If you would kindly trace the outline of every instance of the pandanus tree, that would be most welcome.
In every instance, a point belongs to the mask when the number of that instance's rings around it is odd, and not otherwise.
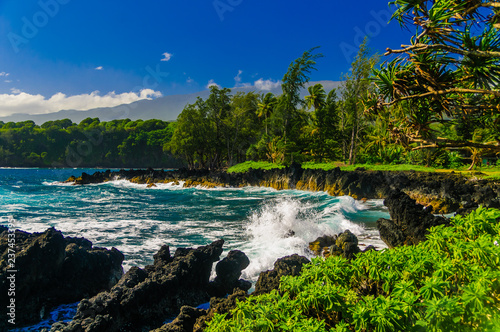
[[[408,45],[401,45],[400,49],[388,49],[385,55],[393,57],[382,65],[380,69],[374,70],[375,83],[378,88],[377,94],[373,94],[365,102],[366,111],[370,114],[384,116],[392,135],[401,143],[412,149],[438,148],[472,150],[484,153],[500,153],[500,33],[500,2],[484,0],[396,0],[389,3],[396,8],[392,18],[405,28],[414,28],[415,32]],[[438,127],[454,128],[455,135],[442,138]],[[474,132],[486,130],[495,135],[478,135]],[[387,117],[388,112],[397,108],[405,111],[392,113]],[[477,158],[473,158],[473,165]]]

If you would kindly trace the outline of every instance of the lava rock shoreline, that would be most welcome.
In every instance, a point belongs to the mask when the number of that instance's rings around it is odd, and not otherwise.
[[[115,249],[93,248],[91,242],[85,239],[66,238],[57,230],[51,228],[43,233],[29,233],[15,231],[20,241],[18,263],[23,273],[19,289],[24,289],[26,304],[19,322],[27,323],[37,319],[41,306],[48,307],[84,298],[79,304],[76,315],[69,323],[59,322],[52,325],[51,332],[150,331],[203,331],[215,313],[231,315],[231,309],[235,307],[236,301],[278,289],[280,277],[287,275],[299,275],[303,265],[310,261],[306,258],[296,254],[276,260],[273,270],[261,272],[253,294],[248,294],[251,284],[247,281],[240,279],[241,273],[249,264],[249,259],[243,252],[236,250],[230,251],[226,257],[219,261],[224,241],[218,240],[209,245],[196,248],[178,248],[172,257],[166,244],[154,256],[154,263],[143,268],[133,267],[119,279],[123,255]],[[434,216],[429,208],[425,209],[404,193],[396,190],[391,192],[384,203],[389,209],[391,220],[379,219],[377,223],[381,237],[390,247],[417,243],[424,240],[429,227],[449,223],[449,219]],[[323,257],[341,255],[350,260],[361,254],[356,236],[347,230],[337,235],[321,237],[310,243],[310,250]],[[8,229],[4,227],[0,230],[0,244],[6,245]],[[215,280],[210,282],[211,267],[217,260]],[[206,310],[193,307],[210,300],[210,307]],[[5,249],[2,258],[2,283],[5,279]],[[179,314],[171,323],[164,324],[166,318]],[[40,300],[49,298],[52,302],[39,304]],[[49,297],[54,293],[61,295],[57,300]],[[93,286],[88,289],[90,278]],[[54,285],[59,292],[54,292]],[[69,296],[72,300],[66,301]]]
[[[62,233],[52,227],[41,233],[29,233],[18,230],[10,233],[8,227],[0,226],[0,285],[2,313],[2,317],[8,318],[6,310],[14,298],[15,313],[14,320],[16,326],[22,326],[38,322],[43,317],[53,308],[59,305],[78,301],[85,297],[92,296],[115,285],[123,274],[122,262],[125,256],[115,248],[109,250],[105,248],[93,247],[92,242],[83,238],[64,237]],[[3,331],[11,325],[3,318],[0,322],[0,330]],[[16,240],[14,245],[8,241],[9,234],[13,234]],[[8,259],[10,252],[15,252],[15,262]],[[14,277],[13,282],[14,288],[9,277]],[[16,270],[11,273],[13,264]]]
[[[60,231],[50,228],[42,233],[29,233],[16,230],[16,269],[16,324],[8,324],[2,320],[0,324],[1,331],[37,323],[51,309],[65,303],[80,301],[75,315],[70,322],[57,322],[52,325],[51,332],[177,331],[203,331],[215,313],[229,313],[236,305],[236,301],[251,296],[247,293],[252,283],[239,278],[250,262],[248,257],[239,250],[231,250],[224,259],[220,260],[223,249],[224,240],[218,240],[208,245],[195,248],[178,248],[172,256],[168,245],[163,245],[155,255],[153,264],[143,268],[133,267],[124,275],[122,268],[123,254],[114,248],[110,249],[93,247],[91,242],[83,238],[64,237]],[[286,275],[299,275],[302,265],[310,262],[307,258],[297,255],[277,259],[274,270],[262,272],[256,287],[256,294],[264,293],[278,288],[280,277]],[[7,242],[9,231],[6,227],[0,225],[0,267],[0,279],[3,292],[8,287]],[[209,301],[211,306],[206,310],[192,307]],[[210,282],[211,271],[215,262],[216,278]],[[3,308],[7,308],[7,297],[2,297]],[[176,317],[172,322],[165,324],[166,319]]]
[[[466,177],[457,174],[449,173],[433,173],[410,171],[371,171],[360,168],[353,171],[342,171],[338,167],[329,171],[310,169],[303,169],[300,164],[293,164],[287,168],[270,170],[252,169],[243,173],[228,173],[224,171],[194,170],[182,169],[170,171],[148,169],[144,170],[128,170],[96,172],[91,175],[84,173],[80,176],[72,176],[65,182],[80,185],[108,182],[118,179],[124,179],[136,183],[154,186],[158,183],[171,183],[178,184],[183,183],[183,187],[237,187],[254,186],[269,187],[277,189],[294,189],[310,191],[323,191],[333,196],[341,196],[348,195],[356,199],[379,199],[386,198],[395,190],[402,191],[421,205],[432,207],[433,214],[445,214],[455,212],[463,214],[475,209],[480,205],[489,208],[500,208],[500,182]]]

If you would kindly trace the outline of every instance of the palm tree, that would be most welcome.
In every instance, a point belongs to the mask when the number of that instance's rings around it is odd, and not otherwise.
[[[308,108],[314,107],[315,111],[323,107],[326,103],[326,93],[322,85],[318,83],[313,86],[309,86],[308,89],[309,95],[305,97],[306,102]]]
[[[266,133],[266,137],[268,134],[267,119],[272,113],[277,103],[277,99],[274,95],[274,94],[269,92],[265,95],[262,95],[262,101],[258,103],[257,114],[257,115],[260,119],[263,115],[265,117]]]

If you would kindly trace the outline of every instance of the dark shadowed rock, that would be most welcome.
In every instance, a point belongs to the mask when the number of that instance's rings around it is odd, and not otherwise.
[[[433,208],[424,208],[422,205],[418,204],[406,194],[400,191],[392,191],[388,197],[383,202],[388,208],[392,220],[382,219],[377,220],[377,225],[382,240],[391,248],[404,244],[410,245],[415,244],[426,240],[426,235],[430,227],[436,226],[449,223],[449,219],[431,214]]]
[[[71,303],[96,294],[104,290],[110,289],[123,276],[122,263],[124,255],[114,248],[110,250],[103,248],[93,247],[91,242],[85,239],[78,238],[64,237],[60,231],[51,228],[42,233],[30,233],[19,231],[15,231],[15,250],[16,254],[15,269],[19,272],[15,274],[16,326],[20,326],[37,322],[48,314],[51,308],[62,304]],[[8,302],[7,292],[8,286],[6,278],[8,274],[8,233],[7,229],[1,229],[0,240],[0,256],[1,304],[3,313]],[[0,324],[0,331],[5,325],[5,320],[1,319]]]
[[[405,244],[407,236],[403,233],[402,228],[398,226],[391,220],[383,218],[379,218],[376,223],[381,239],[387,244],[389,248],[400,246]]]
[[[180,314],[170,323],[166,324],[159,328],[151,331],[152,332],[192,332],[195,324],[198,318],[207,314],[206,310],[194,308],[189,306],[183,306],[180,311]]]
[[[226,318],[229,319],[232,317],[231,312],[232,309],[236,308],[236,303],[239,301],[245,301],[248,296],[247,291],[240,290],[236,290],[235,292],[226,298],[215,298],[215,297],[210,300],[210,307],[206,315],[198,318],[196,322],[192,331],[195,332],[202,332],[206,327],[206,323],[210,321],[216,313],[219,314],[227,314]]]
[[[209,284],[211,288],[210,293],[211,296],[222,297],[227,294],[231,294],[236,287],[245,291],[251,288],[251,283],[244,280],[240,280],[241,273],[250,263],[250,261],[244,253],[238,250],[231,250],[224,259],[217,263],[216,268],[216,277],[214,281]]]
[[[255,287],[255,291],[251,295],[257,295],[270,292],[274,289],[278,289],[279,287],[280,278],[283,276],[289,276],[287,275],[295,276],[299,275],[302,269],[302,266],[310,262],[306,257],[295,254],[294,255],[288,256],[282,258],[277,260],[274,264],[274,269],[260,273],[258,280]]]
[[[79,304],[74,320],[58,331],[104,331],[108,332],[119,331],[137,331],[148,330],[160,327],[167,318],[176,315],[183,305],[194,306],[209,301],[208,288],[212,264],[219,259],[224,241],[220,240],[196,249],[178,249],[171,259],[168,247],[163,246],[155,257],[154,264],[146,267],[145,269],[133,268],[109,291],[100,293],[92,298],[83,300]]]

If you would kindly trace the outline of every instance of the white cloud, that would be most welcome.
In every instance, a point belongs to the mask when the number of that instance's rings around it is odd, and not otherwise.
[[[7,83],[11,83],[14,81],[10,80],[6,80],[3,82]]]
[[[254,82],[254,85],[257,89],[267,91],[277,88],[281,85],[281,81],[274,81],[270,79],[268,80],[263,80],[261,77],[260,79]]]
[[[254,86],[250,83],[241,83],[239,84],[235,87],[247,88],[251,88]]]
[[[210,89],[210,87],[214,86],[218,86],[216,87],[221,88],[221,86],[216,83],[215,82],[212,78],[211,81],[210,79],[206,87],[208,89]]]
[[[40,94],[34,95],[23,92],[18,89],[11,89],[11,94],[0,94],[0,116],[5,116],[18,113],[39,114],[55,112],[68,109],[81,110],[86,110],[101,107],[112,107],[124,104],[128,104],[140,100],[157,98],[162,96],[161,92],[150,89],[144,89],[139,92],[129,92],[118,94],[111,92],[105,95],[101,96],[97,90],[89,94],[85,94],[69,96],[60,92],[55,94],[49,98],[47,98]]]
[[[2,72],[0,72],[0,77],[6,77],[10,75],[10,73]]]
[[[103,66],[99,66],[93,69],[98,70],[100,70],[98,71],[103,70]]]
[[[165,53],[161,54],[165,57],[160,60],[162,61],[168,61],[172,58],[173,54],[166,52]]]
[[[240,82],[241,84],[241,75],[243,72],[242,70],[238,70],[238,73],[236,77],[234,77],[234,79],[236,83],[237,86]]]
[[[188,77],[186,81],[186,83],[190,84],[194,82],[194,80],[190,77]]]

